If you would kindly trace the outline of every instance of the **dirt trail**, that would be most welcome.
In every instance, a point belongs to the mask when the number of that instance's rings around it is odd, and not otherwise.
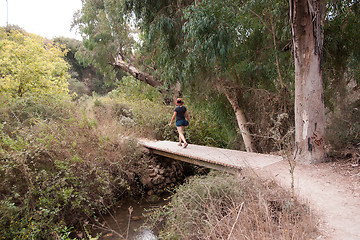
[[[294,180],[295,178],[295,193],[301,199],[307,202],[314,213],[319,216],[320,220],[319,227],[323,235],[318,239],[335,240],[360,240],[360,186],[352,181],[351,178],[336,173],[330,168],[329,164],[313,165],[300,165],[298,164],[295,169]],[[285,160],[266,167],[260,170],[255,170],[260,177],[271,177],[276,180],[279,184],[290,189],[291,179],[289,171],[289,165]]]
[[[309,204],[311,209],[320,219],[319,227],[322,234],[318,239],[335,240],[360,240],[360,172],[353,174],[357,177],[355,182],[351,177],[335,172],[332,168],[331,162],[317,165],[303,165],[297,164],[294,175],[295,183],[295,192],[298,198]],[[207,159],[208,157],[221,159],[219,163],[227,166],[233,164],[237,161],[242,161],[242,158],[235,154],[230,150],[224,154],[224,149],[219,149],[191,144],[185,149],[179,148],[175,142],[160,141],[147,143],[158,148],[162,148],[166,151],[185,154],[190,156],[199,153],[203,158]],[[257,159],[256,164],[249,164],[260,177],[273,178],[282,186],[290,188],[291,178],[289,171],[290,167],[287,161],[270,162],[263,158],[264,155],[259,154],[253,159]],[[247,162],[252,161],[247,155],[244,158]]]

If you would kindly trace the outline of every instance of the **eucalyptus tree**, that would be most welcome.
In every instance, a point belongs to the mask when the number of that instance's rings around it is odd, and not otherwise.
[[[360,120],[359,116],[360,98],[359,92],[360,76],[360,13],[360,4],[359,0],[343,1],[345,0],[328,0],[326,9],[324,35],[324,63],[325,105],[330,111],[327,119],[327,144],[331,145],[332,149],[340,151],[347,147],[356,146],[359,141]]]
[[[156,3],[149,1],[129,0],[127,6],[129,11],[134,11],[137,18],[140,22],[139,26],[144,32],[145,42],[143,51],[148,58],[157,63],[168,80],[179,80],[188,86],[198,85],[202,87],[200,91],[204,92],[208,89],[216,89],[226,96],[234,111],[247,151],[255,151],[245,110],[249,89],[260,88],[275,91],[286,87],[290,78],[287,72],[289,53],[284,55],[281,49],[290,42],[290,29],[287,23],[287,5],[277,1],[221,1],[217,0],[189,1],[156,1]],[[203,95],[199,91],[196,95]]]
[[[358,64],[360,59],[360,2],[357,0],[352,1],[334,0],[329,0],[326,7],[324,33],[324,82],[326,85],[325,100],[327,106],[336,111],[343,112],[346,107],[348,89],[347,88],[350,82],[356,80],[359,85],[360,64]]]
[[[131,28],[131,16],[127,16],[125,9],[125,0],[83,0],[83,5],[81,11],[75,13],[73,25],[76,25],[82,35],[84,48],[77,53],[77,58],[82,59],[85,64],[92,64],[110,78],[115,79],[117,68],[121,69],[130,74],[139,80],[144,82],[152,86],[162,88],[163,82],[157,78],[152,70],[152,74],[148,73],[145,68],[140,68],[136,63],[133,51],[135,43],[133,36],[134,33]]]
[[[146,82],[153,86],[160,87],[180,80],[185,84],[197,84],[202,81],[207,81],[206,88],[215,89],[225,94],[234,111],[247,151],[255,151],[244,109],[249,89],[262,88],[273,91],[285,88],[291,78],[287,74],[287,68],[289,61],[282,59],[282,52],[279,50],[289,42],[289,29],[287,25],[286,4],[276,1],[222,1],[216,0],[190,1],[176,1],[104,0],[100,1],[90,0],[84,0],[83,8],[76,21],[85,37],[84,44],[88,51],[88,57],[102,64],[111,62],[113,66],[117,66],[130,73],[142,81],[140,75],[146,71],[139,71],[131,57],[132,42],[128,40],[129,33],[129,18],[140,29],[141,33],[142,46],[136,56],[136,61],[152,74],[146,75]],[[109,66],[102,66],[103,69],[109,69]]]
[[[211,82],[221,92],[225,94],[234,111],[247,151],[255,151],[247,117],[246,109],[249,92],[253,89],[265,89],[269,91],[276,92],[283,88],[286,88],[289,82],[284,83],[284,75],[289,80],[288,73],[284,70],[290,61],[283,62],[284,52],[279,51],[279,45],[287,46],[290,38],[289,25],[287,25],[286,4],[269,1],[234,1],[204,0],[187,8],[184,15],[185,21],[183,28],[185,35],[185,45],[186,53],[185,68],[193,75],[207,73],[207,81]],[[290,57],[288,53],[284,54]]]
[[[324,161],[325,155],[325,114],[323,90],[322,68],[323,26],[324,6],[322,0],[290,0],[290,17],[292,29],[295,67],[295,155],[295,159],[299,160],[303,163],[316,163]]]

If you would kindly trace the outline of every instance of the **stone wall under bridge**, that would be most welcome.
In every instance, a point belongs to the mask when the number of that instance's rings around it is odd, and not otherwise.
[[[171,159],[166,157],[158,156],[151,156],[150,164],[149,164],[147,169],[145,170],[140,178],[140,182],[145,186],[148,195],[161,194],[167,189],[173,188],[178,184],[183,182],[185,178],[186,174],[186,164],[176,160]]]

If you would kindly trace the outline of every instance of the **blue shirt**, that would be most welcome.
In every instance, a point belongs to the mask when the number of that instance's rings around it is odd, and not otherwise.
[[[176,107],[174,111],[177,112],[176,119],[176,121],[181,120],[185,120],[185,114],[186,110],[187,110],[185,106],[180,106]]]

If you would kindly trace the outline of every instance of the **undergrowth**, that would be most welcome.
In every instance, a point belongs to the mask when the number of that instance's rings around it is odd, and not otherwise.
[[[83,232],[83,236],[91,235],[91,227],[100,223],[99,214],[107,212],[126,196],[143,195],[142,187],[138,180],[150,161],[137,145],[136,138],[145,138],[177,141],[178,135],[175,127],[168,126],[174,107],[165,105],[159,94],[143,87],[130,85],[135,89],[119,88],[106,96],[83,96],[72,103],[68,100],[49,97],[37,98],[28,97],[12,99],[0,98],[0,236],[6,239],[70,239],[75,237],[74,232]],[[197,177],[178,189],[170,205],[157,216],[165,215],[167,219],[166,227],[161,237],[167,239],[220,239],[243,235],[250,239],[265,239],[275,236],[279,239],[295,239],[313,231],[314,227],[306,208],[293,201],[273,183],[262,184],[249,178],[239,179],[224,175],[213,175],[206,177]],[[228,145],[228,140],[219,134],[217,125],[206,112],[194,111],[189,106],[190,126],[186,128],[186,136],[190,143],[223,147]],[[276,211],[272,216],[273,207]]]
[[[73,103],[49,98],[39,100],[27,99],[2,99],[0,118],[0,236],[4,239],[69,239],[71,232],[88,230],[87,224],[96,221],[97,213],[104,212],[113,206],[125,195],[138,194],[141,190],[136,183],[136,176],[146,164],[146,156],[142,153],[134,140],[120,140],[119,133],[114,134],[118,129],[117,124],[111,124],[108,129],[99,124],[99,120],[88,115],[83,107],[77,106]]]
[[[157,94],[147,91],[139,91],[147,95],[140,99],[120,91],[115,91],[107,96],[83,96],[73,102],[63,99],[49,97],[37,98],[29,96],[22,98],[0,98],[0,236],[6,239],[69,239],[75,237],[74,233],[92,234],[90,227],[100,223],[99,213],[105,213],[125,197],[144,194],[139,178],[149,162],[148,157],[139,148],[135,139],[144,137],[154,139],[177,140],[176,128],[168,126],[174,107],[164,105]],[[196,136],[207,131],[206,120],[201,115],[197,115],[187,133],[193,144],[218,144],[216,138],[209,137],[201,142]]]
[[[315,219],[308,208],[291,198],[290,194],[271,181],[262,182],[257,178],[242,176],[235,177],[232,175],[222,174],[218,172],[212,172],[208,176],[194,177],[187,183],[178,188],[170,203],[163,208],[155,210],[150,215],[152,225],[166,218],[165,226],[160,235],[160,239],[251,239],[255,240],[262,239],[311,239],[317,234]]]

